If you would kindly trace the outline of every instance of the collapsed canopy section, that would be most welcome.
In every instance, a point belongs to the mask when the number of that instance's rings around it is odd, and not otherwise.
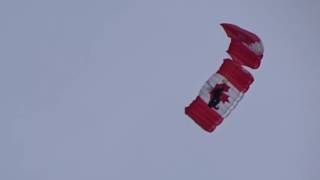
[[[234,60],[245,66],[247,66],[251,68],[256,69],[260,66],[262,57],[263,57],[263,51],[264,53],[263,45],[259,37],[253,33],[232,24],[222,23],[224,24],[221,24],[225,31],[227,35],[231,38],[231,42],[229,47],[227,51],[228,53],[232,58]]]

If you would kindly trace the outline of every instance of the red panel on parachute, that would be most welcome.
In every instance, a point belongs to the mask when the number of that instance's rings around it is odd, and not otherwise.
[[[233,61],[229,59],[225,59],[223,63],[220,67],[217,73],[221,74],[223,76],[230,81],[230,83],[234,85],[240,92],[246,92],[249,88],[250,84],[252,84],[254,80],[253,76],[246,70],[239,65]]]
[[[216,127],[218,125],[222,122],[223,118],[217,113],[216,112],[211,110],[207,104],[198,96],[189,106],[185,108],[185,113],[190,117],[201,127],[205,130],[209,132],[212,132]]]

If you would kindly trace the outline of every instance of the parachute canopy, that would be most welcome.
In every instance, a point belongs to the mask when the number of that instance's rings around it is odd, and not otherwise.
[[[242,67],[245,66],[255,69],[259,68],[263,55],[263,46],[259,37],[251,32],[250,32],[235,25],[223,23],[222,26],[226,32],[227,36],[231,38],[231,42],[227,51],[231,58],[224,59],[223,63],[218,70],[218,71],[211,76],[202,87],[197,97],[193,100],[189,106],[185,108],[185,113],[201,127],[208,132],[212,132],[218,125],[222,123],[223,119],[226,118],[237,105],[247,91],[254,80],[254,79],[250,72]]]

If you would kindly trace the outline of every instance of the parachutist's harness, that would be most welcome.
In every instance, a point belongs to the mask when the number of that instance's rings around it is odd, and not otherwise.
[[[224,90],[223,88],[215,88],[210,92],[211,96],[210,100],[208,104],[208,105],[211,109],[213,107],[218,110],[220,108],[217,106],[220,102],[220,98]]]

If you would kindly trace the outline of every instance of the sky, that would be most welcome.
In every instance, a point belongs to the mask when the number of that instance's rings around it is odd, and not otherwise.
[[[156,180],[233,179],[262,180],[279,179],[284,180],[320,180],[320,141],[319,102],[320,72],[319,64],[320,1],[312,0],[266,0],[262,1],[250,0],[160,0],[87,0],[28,0],[1,0],[0,5],[0,149],[0,180],[85,180],[89,179],[100,180]],[[219,24],[223,22],[234,23],[259,35],[264,43],[265,53],[261,68],[251,71],[256,80],[238,106],[224,122],[211,134],[204,131],[184,114],[184,109],[197,95],[203,83],[219,68],[223,59],[228,57],[226,50],[230,41]]]

